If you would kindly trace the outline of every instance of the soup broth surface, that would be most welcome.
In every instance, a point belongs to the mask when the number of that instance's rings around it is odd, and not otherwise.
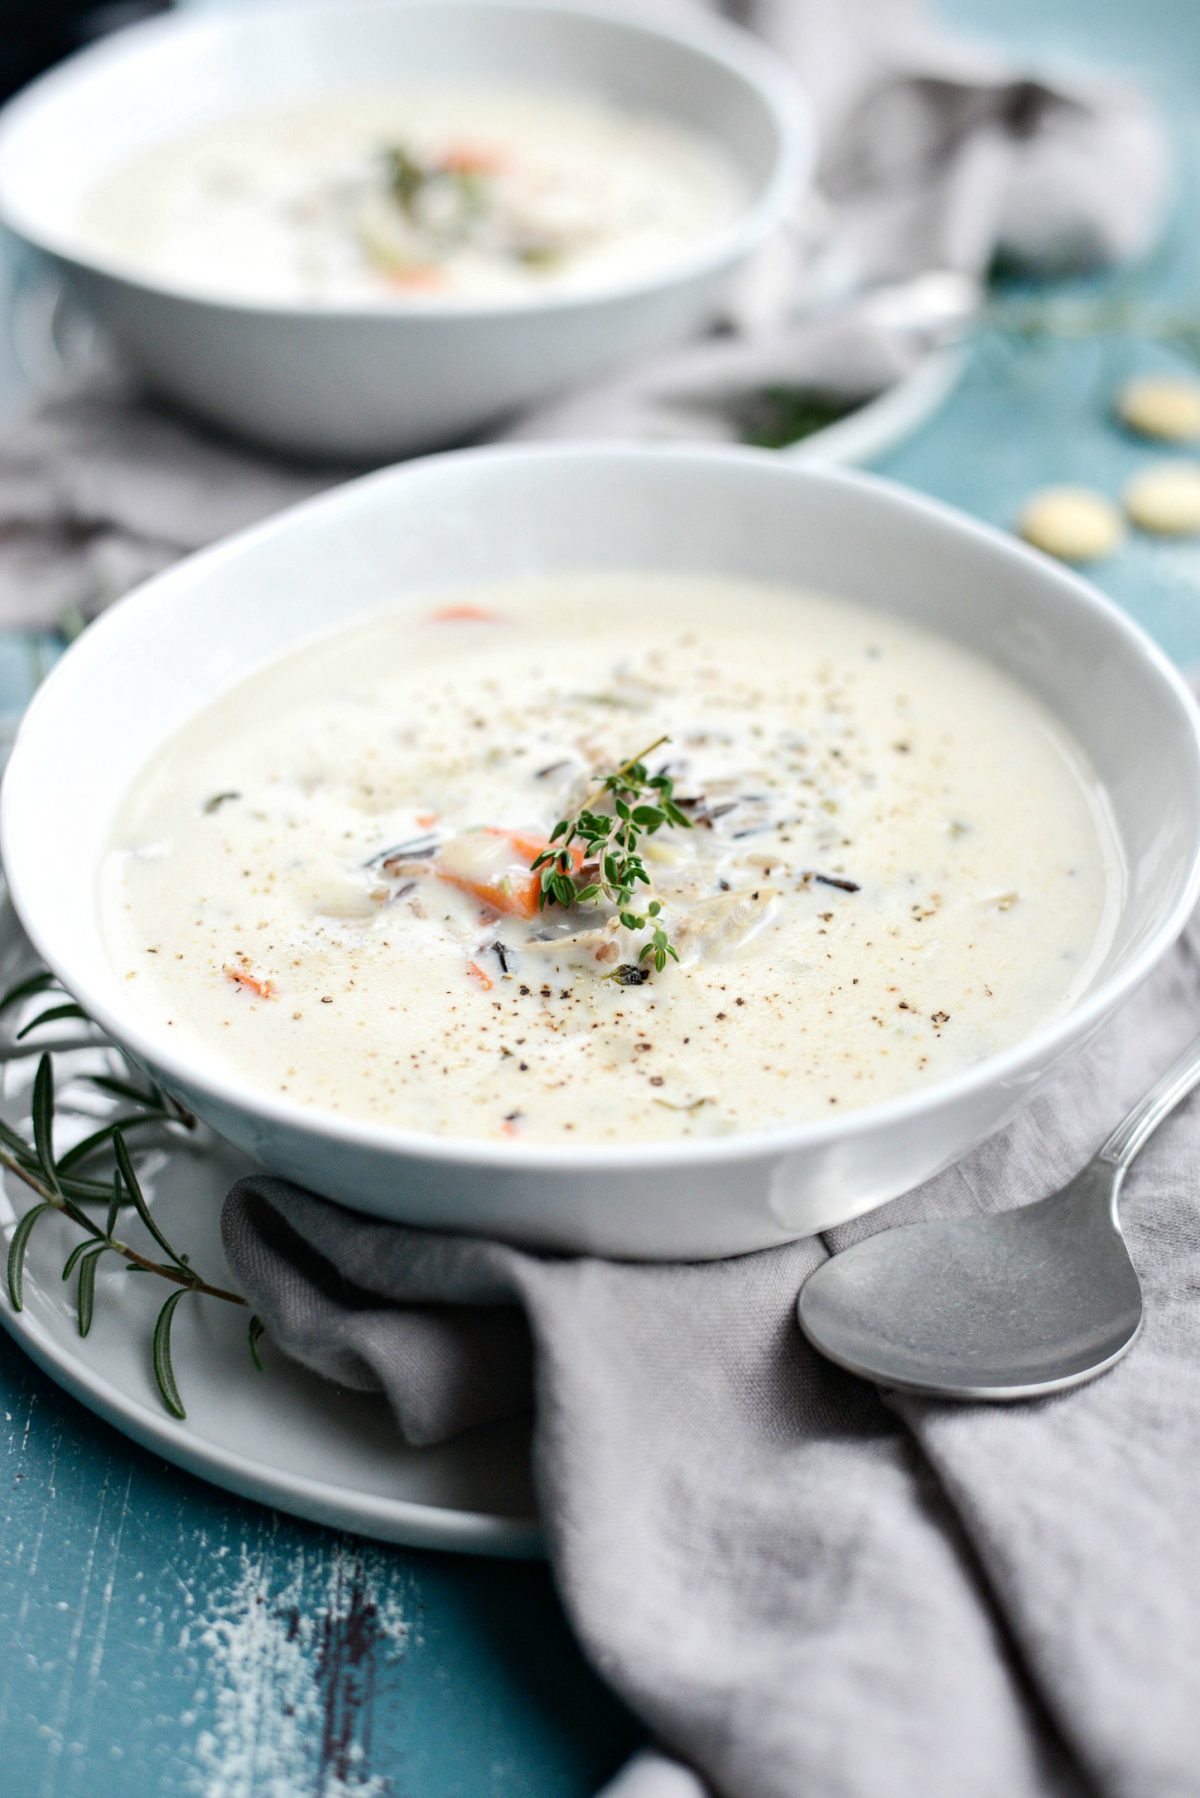
[[[276,303],[396,303],[417,299],[522,301],[542,293],[618,285],[661,269],[731,222],[744,202],[741,181],[717,144],[666,119],[624,111],[594,96],[548,89],[490,86],[361,91],[225,121],[157,146],[106,177],[89,196],[78,222],[90,244],[143,272],[205,294]]]
[[[122,806],[101,883],[110,954],[146,1020],[204,1062],[267,1094],[438,1135],[609,1144],[709,1136],[834,1115],[925,1087],[1014,1043],[1066,1009],[1089,983],[1109,941],[1122,872],[1099,787],[1080,752],[1039,701],[982,658],[908,623],[823,595],[710,577],[582,573],[493,586],[392,611],[314,644],[257,673],[192,719],[147,766]],[[641,757],[648,781],[665,772],[683,818],[640,836],[646,874],[623,921],[608,895],[539,908],[533,862],[559,820],[612,808],[602,777]],[[604,868],[576,860],[569,876],[576,891]],[[655,967],[655,927],[675,952]]]

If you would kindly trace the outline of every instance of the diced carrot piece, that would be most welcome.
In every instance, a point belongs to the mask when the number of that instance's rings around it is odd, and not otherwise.
[[[507,1138],[516,1138],[520,1133],[517,1123],[513,1119],[507,1118],[501,1123],[500,1131],[503,1136]]]
[[[439,871],[440,878],[477,898],[492,913],[515,915],[531,919],[537,912],[538,876],[530,876],[528,880],[513,881],[507,877],[495,884],[476,882],[447,871]]]
[[[493,610],[471,603],[458,603],[445,606],[434,611],[428,615],[430,621],[437,622],[467,621],[496,623],[501,621],[498,615]]]
[[[519,855],[531,864],[548,846],[548,840],[544,837],[515,829],[499,827],[485,827],[486,834],[503,839],[510,843]],[[577,867],[581,864],[583,857],[582,849],[576,846],[570,852],[573,863]]]
[[[441,288],[445,282],[445,272],[436,264],[415,264],[405,267],[393,267],[382,272],[390,285],[407,290],[432,290]]]
[[[540,873],[505,874],[499,881],[477,882],[448,870],[438,868],[439,877],[473,895],[494,912],[530,918],[536,915],[541,882]],[[547,840],[516,830],[488,827],[485,833],[509,842],[526,869],[548,846]],[[569,852],[572,867],[577,871],[583,860],[583,850],[574,845]]]
[[[427,829],[436,823],[438,818],[438,814],[433,812],[417,813],[417,823],[422,829]]]
[[[264,999],[274,997],[276,992],[274,984],[271,980],[261,980],[241,969],[226,964],[223,969],[225,976],[235,983],[252,991],[258,996]]]
[[[439,158],[442,170],[453,173],[476,173],[483,174],[498,173],[506,164],[509,157],[498,147],[464,141],[451,144]]]
[[[485,971],[474,961],[468,961],[467,970],[470,976],[476,979],[486,992],[492,990],[494,983]]]

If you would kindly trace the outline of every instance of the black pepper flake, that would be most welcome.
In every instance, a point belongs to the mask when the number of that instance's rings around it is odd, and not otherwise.
[[[940,1027],[950,1021],[950,1015],[944,1011],[940,1010],[932,1014],[932,1021],[935,1026]]]

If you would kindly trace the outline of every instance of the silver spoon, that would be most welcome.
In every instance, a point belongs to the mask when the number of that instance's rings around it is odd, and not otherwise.
[[[1142,1292],[1118,1222],[1118,1202],[1125,1172],[1152,1132],[1200,1081],[1200,1039],[1196,1040],[1110,1135],[1091,1162],[1060,1191],[1026,1207],[986,1216],[918,1223],[880,1232],[828,1260],[808,1279],[798,1298],[799,1323],[808,1340],[831,1361],[884,1387],[945,1398],[1000,1401],[1040,1396],[1078,1385],[1112,1367],[1132,1345],[1142,1323]]]

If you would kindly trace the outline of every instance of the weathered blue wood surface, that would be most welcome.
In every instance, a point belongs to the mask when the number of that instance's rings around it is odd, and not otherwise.
[[[293,1522],[216,1492],[135,1448],[62,1395],[0,1338],[0,1793],[3,1798],[169,1798],[587,1798],[640,1734],[581,1664],[543,1569],[387,1550]],[[886,472],[1003,524],[1034,484],[1073,478],[1114,488],[1148,454],[1109,426],[1105,411],[1114,381],[1147,352],[1073,344],[1044,350],[983,346],[946,412],[886,465]],[[1193,0],[942,0],[946,19],[1041,56],[1096,60],[1149,83],[1170,113],[1187,174],[1180,230],[1140,283],[1147,296],[1200,295],[1200,32]],[[1101,571],[1100,582],[1182,661],[1200,660],[1200,547],[1140,540]],[[0,713],[23,702],[37,673],[38,646],[0,638]]]
[[[575,1798],[595,1788],[637,1737],[634,1726],[587,1673],[564,1628],[545,1568],[397,1551],[298,1523],[226,1496],[134,1447],[61,1394],[5,1338],[0,1344],[0,1790],[6,1798],[156,1798],[175,1793],[217,1798],[539,1798]]]

